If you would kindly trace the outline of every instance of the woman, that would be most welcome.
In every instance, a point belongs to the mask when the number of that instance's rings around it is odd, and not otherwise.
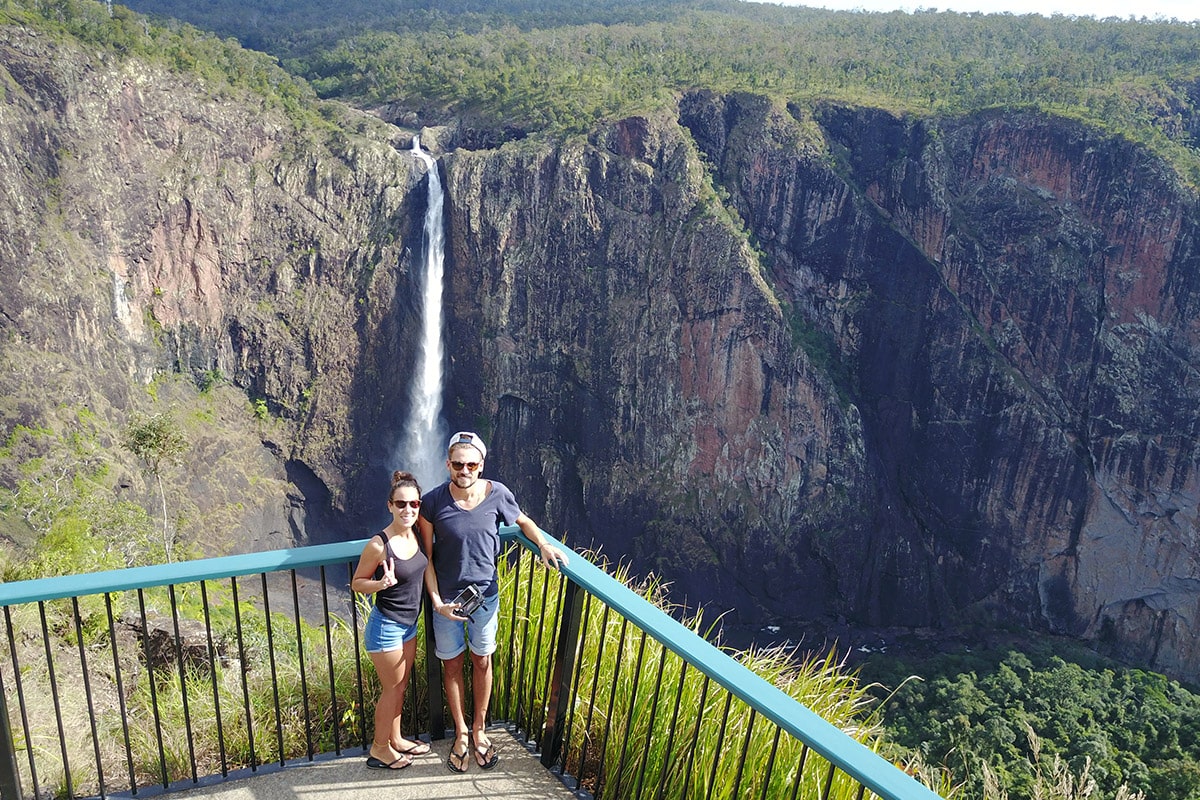
[[[424,574],[427,562],[414,531],[420,505],[421,490],[414,476],[409,472],[398,471],[393,474],[388,504],[393,521],[365,545],[351,583],[352,590],[362,594],[375,594],[374,603],[365,628],[365,646],[379,676],[382,692],[375,709],[373,742],[365,765],[374,769],[401,769],[408,766],[414,757],[431,751],[427,743],[404,739],[401,728],[401,717],[407,684],[415,662],[417,623],[420,614]]]

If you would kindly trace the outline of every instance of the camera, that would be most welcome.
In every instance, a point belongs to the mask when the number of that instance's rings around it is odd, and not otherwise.
[[[450,603],[459,605],[457,613],[466,617],[473,622],[472,614],[482,606],[484,598],[481,592],[473,585],[467,585]]]

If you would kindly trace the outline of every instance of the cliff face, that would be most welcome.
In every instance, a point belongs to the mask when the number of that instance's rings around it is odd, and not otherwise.
[[[946,627],[966,621],[1006,622],[1093,639],[1142,664],[1196,678],[1197,562],[1197,203],[1166,166],[1134,147],[1060,119],[1016,114],[918,122],[860,108],[783,109],[757,97],[688,95],[675,114],[615,121],[585,140],[517,142],[485,150],[456,149],[453,130],[438,133],[447,194],[447,422],[481,430],[490,441],[489,473],[514,487],[530,515],[555,534],[672,579],[675,599],[735,609],[730,621]],[[238,498],[245,506],[219,545],[276,531],[294,540],[364,534],[400,427],[418,332],[415,277],[424,191],[404,133],[378,121],[327,108],[336,125],[302,127],[256,98],[136,61],[109,59],[14,28],[0,29],[0,166],[9,177],[0,198],[0,311],[4,431],[40,421],[64,402],[88,407],[118,427],[157,374],[221,375],[248,399],[265,401],[270,423],[249,430],[240,473],[272,478],[279,489],[231,483],[225,462],[191,464],[190,493]]]
[[[486,409],[509,476],[552,524],[577,541],[596,541],[674,579],[683,596],[738,608],[734,620],[821,619],[876,626],[940,626],[966,621],[1005,622],[1097,640],[1112,651],[1177,674],[1194,674],[1200,566],[1195,556],[1197,403],[1195,199],[1165,166],[1137,148],[1065,121],[1034,115],[992,115],[922,124],[858,109],[781,110],[758,98],[696,94],[682,101],[679,120],[632,119],[600,132],[587,144],[447,156],[451,206],[454,394]]]
[[[1182,191],[1171,173],[1127,143],[1103,138],[1069,123],[1032,116],[987,116],[934,127],[905,124],[876,115],[829,111],[820,120],[873,217],[908,241],[915,267],[898,276],[927,288],[921,309],[891,300],[898,259],[886,257],[837,266],[834,275],[867,284],[869,310],[858,318],[864,344],[855,350],[869,437],[880,440],[884,483],[893,488],[913,529],[925,532],[941,565],[957,557],[967,566],[964,601],[1031,625],[1108,642],[1118,651],[1138,653],[1166,671],[1190,672],[1198,662],[1192,629],[1197,621],[1196,498],[1197,364],[1195,306],[1199,258],[1194,242],[1198,217],[1194,194]],[[809,244],[792,232],[776,238],[789,271],[809,272]],[[914,356],[900,381],[879,374],[901,353]],[[891,306],[901,315],[894,328],[882,330],[875,324]]]
[[[450,339],[454,369],[449,394],[485,411],[504,478],[519,485],[532,511],[577,545],[602,544],[611,556],[631,555],[636,572],[661,571],[677,582],[677,595],[752,609],[757,601],[786,614],[821,614],[840,578],[836,554],[865,522],[865,451],[857,410],[840,402],[827,377],[794,346],[782,305],[739,227],[723,208],[689,138],[672,119],[632,119],[613,125],[592,139],[555,148],[529,145],[500,153],[455,153],[445,157],[451,238]]]
[[[219,550],[242,549],[282,536],[275,546],[307,538],[310,517],[345,508],[346,486],[384,459],[391,444],[374,435],[404,411],[391,401],[407,392],[401,377],[412,359],[398,344],[413,310],[398,301],[411,286],[410,264],[424,193],[409,194],[422,178],[416,159],[395,150],[388,137],[398,132],[374,119],[346,115],[341,128],[298,125],[260,97],[142,61],[116,58],[15,26],[0,28],[0,168],[5,176],[0,203],[0,321],[5,369],[0,377],[5,435],[17,425],[40,426],[61,406],[89,409],[107,423],[114,457],[121,458],[116,433],[134,410],[150,410],[158,375],[176,373],[191,381],[228,382],[269,412],[236,443],[221,442],[214,426],[193,425],[187,470],[171,477],[193,524],[182,534]],[[186,390],[171,402],[187,402]]]

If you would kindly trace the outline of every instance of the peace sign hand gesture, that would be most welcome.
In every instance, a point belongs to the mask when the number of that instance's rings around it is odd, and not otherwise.
[[[382,566],[383,571],[381,579],[383,589],[389,588],[396,585],[396,580],[394,572],[394,559],[388,558],[383,561]]]

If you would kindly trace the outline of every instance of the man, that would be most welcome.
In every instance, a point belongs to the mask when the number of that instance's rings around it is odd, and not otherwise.
[[[450,479],[422,496],[418,526],[426,554],[432,554],[424,576],[434,615],[433,632],[436,656],[443,662],[443,677],[447,703],[455,724],[455,739],[446,763],[452,772],[465,772],[471,754],[481,769],[492,769],[500,759],[485,730],[493,680],[491,655],[496,649],[499,595],[497,560],[500,554],[499,525],[514,523],[537,548],[546,568],[567,563],[567,554],[550,544],[533,521],[522,512],[512,492],[501,483],[481,478],[487,447],[477,434],[465,431],[454,434],[449,441],[447,463]],[[474,713],[469,729],[465,717],[464,661],[468,644],[471,652]],[[460,592],[472,586],[482,594],[483,604],[468,616],[458,613],[462,604],[453,602]]]

